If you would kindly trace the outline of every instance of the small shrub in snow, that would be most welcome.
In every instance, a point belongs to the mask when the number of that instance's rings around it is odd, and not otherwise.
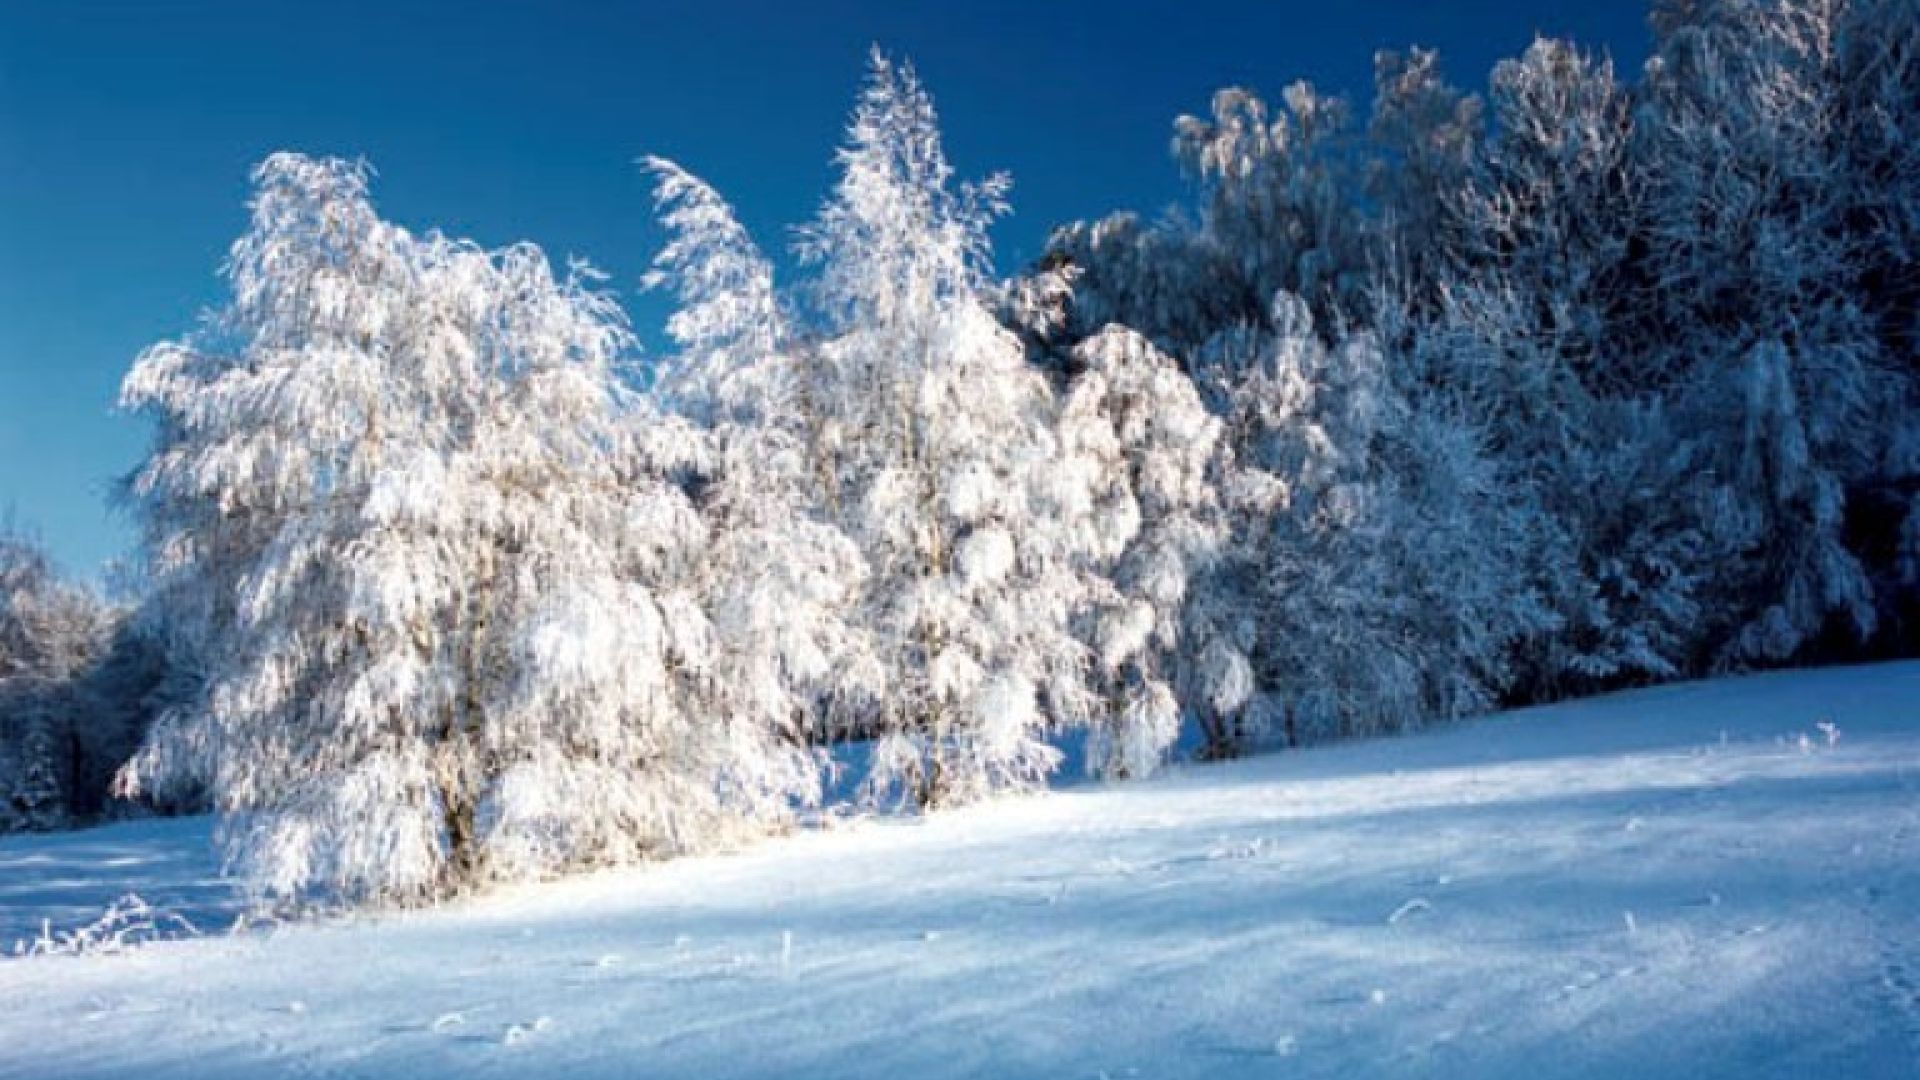
[[[71,930],[55,930],[44,920],[39,935],[30,940],[16,942],[13,951],[16,956],[82,956],[125,952],[153,942],[201,936],[200,930],[185,916],[152,906],[136,894],[128,894],[110,904],[96,921]]]

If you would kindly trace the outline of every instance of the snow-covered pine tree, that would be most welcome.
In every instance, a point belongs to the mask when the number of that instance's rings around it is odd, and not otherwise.
[[[1099,591],[1088,560],[1123,538],[1105,534],[1092,497],[1093,479],[1066,467],[1054,428],[1055,404],[1045,376],[1027,363],[1020,341],[996,321],[985,294],[989,221],[1003,208],[1004,176],[955,191],[931,101],[915,74],[876,52],[839,158],[841,179],[802,241],[802,255],[820,268],[812,297],[821,331],[803,362],[804,395],[817,422],[812,441],[830,515],[859,543],[869,570],[863,606],[883,696],[853,730],[877,737],[868,789],[935,805],[1034,783],[1054,767],[1060,755],[1045,739],[1050,729],[1087,723],[1095,705],[1086,679],[1087,649],[1073,632],[1074,617]]]
[[[206,784],[224,818],[224,836],[250,884],[267,894],[421,901],[502,876],[523,876],[705,846],[781,812],[814,781],[806,757],[779,734],[711,716],[700,701],[712,654],[711,629],[693,590],[705,530],[691,503],[661,476],[682,446],[637,439],[612,370],[629,339],[613,305],[578,276],[557,280],[539,251],[525,245],[492,253],[437,235],[415,236],[375,215],[362,166],[279,153],[257,168],[252,227],[232,250],[232,302],[195,336],[151,348],[128,374],[122,400],[156,420],[156,446],[131,486],[163,585],[204,614],[205,693],[163,719],[126,775],[129,788]]]

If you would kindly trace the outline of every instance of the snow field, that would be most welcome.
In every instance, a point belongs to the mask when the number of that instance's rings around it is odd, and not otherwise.
[[[517,889],[419,914],[317,921],[151,945],[118,955],[37,957],[0,963],[0,1077],[480,1076],[821,1077],[966,1076],[1913,1076],[1920,1043],[1920,663],[1681,685],[1503,716],[1421,735],[1179,770],[1161,781],[1076,787],[916,820],[869,819],[803,832],[744,852]],[[216,928],[240,909],[208,881],[205,822],[180,820],[0,841],[0,941],[86,920],[125,890]]]

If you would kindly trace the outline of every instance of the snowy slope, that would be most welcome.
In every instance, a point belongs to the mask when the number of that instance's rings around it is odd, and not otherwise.
[[[869,821],[774,842],[750,852],[517,891],[437,912],[168,942],[121,955],[0,960],[0,1077],[502,1076],[665,1077],[1920,1076],[1920,663],[1675,686],[1505,716],[1427,734],[1181,771],[1155,782],[1071,789],[914,822]],[[129,888],[214,928],[232,921],[231,901],[209,882],[205,823],[187,821],[0,841],[0,942],[82,922]]]

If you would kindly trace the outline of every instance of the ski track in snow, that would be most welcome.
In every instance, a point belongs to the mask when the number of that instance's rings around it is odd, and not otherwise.
[[[867,820],[774,840],[750,851],[517,889],[430,913],[326,920],[153,944],[118,955],[0,960],[0,1078],[428,1077],[819,1077],[1920,1076],[1920,664],[1905,663],[1672,686],[1517,713],[1404,737],[1187,769],[1144,783],[1075,786],[917,821]],[[205,820],[127,824],[61,836],[0,837],[0,945],[86,924],[126,892],[219,931],[242,909],[216,877]]]

